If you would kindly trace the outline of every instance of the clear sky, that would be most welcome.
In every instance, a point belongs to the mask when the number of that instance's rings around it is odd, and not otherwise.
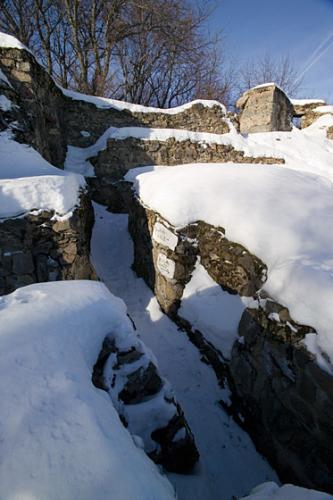
[[[225,34],[227,45],[227,52],[234,56],[236,61],[241,61],[268,53],[278,57],[288,54],[300,70],[305,72],[302,92],[300,97],[311,97],[326,98],[333,104],[333,0],[216,0],[217,7],[210,22],[212,30],[218,30],[222,28]]]

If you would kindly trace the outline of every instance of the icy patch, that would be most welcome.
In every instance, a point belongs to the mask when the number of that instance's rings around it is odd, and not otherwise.
[[[121,422],[108,394],[92,386],[91,375],[106,334],[116,337],[118,344],[128,345],[133,336],[133,328],[126,314],[125,304],[109,293],[103,284],[90,281],[67,281],[28,286],[0,299],[0,320],[1,324],[0,345],[2,356],[0,379],[1,408],[0,413],[2,454],[0,472],[1,498],[32,498],[36,500],[66,500],[81,499],[116,500],[133,499],[140,500],[173,499],[174,495],[171,485],[159,473],[157,468],[134,443],[130,435]]]

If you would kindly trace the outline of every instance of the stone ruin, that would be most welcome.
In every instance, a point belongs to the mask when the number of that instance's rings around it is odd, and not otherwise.
[[[284,131],[289,131],[292,129],[293,107],[290,101],[284,92],[273,83],[258,86],[251,89],[244,93],[238,100],[236,105],[240,110],[239,123],[240,121],[240,132],[244,134],[261,132]]]
[[[171,318],[188,331],[189,337],[199,348],[205,361],[211,363],[222,385],[226,377],[233,391],[234,416],[241,412],[257,446],[273,464],[283,479],[310,487],[318,487],[333,491],[333,482],[330,468],[333,461],[331,444],[333,404],[332,379],[317,366],[309,353],[300,346],[300,341],[312,327],[295,323],[286,308],[266,297],[258,310],[245,310],[239,326],[239,335],[244,338],[243,343],[235,342],[230,365],[204,338],[204,332],[193,331],[177,314],[185,284],[189,282],[198,254],[205,269],[219,285],[235,294],[256,296],[266,278],[266,265],[241,246],[224,238],[224,228],[215,228],[201,221],[177,231],[157,214],[145,207],[125,188],[126,196],[119,196],[117,209],[129,211],[129,229],[134,242],[134,268],[153,290],[162,308]],[[0,67],[12,85],[0,89],[17,106],[12,110],[0,113],[0,131],[15,122],[15,139],[32,145],[47,159],[59,168],[63,168],[67,145],[90,147],[110,127],[140,127],[173,128],[222,134],[229,133],[228,120],[238,121],[241,134],[291,130],[293,116],[302,117],[302,126],[307,126],[318,118],[317,105],[293,105],[285,94],[273,83],[249,90],[236,102],[241,112],[237,118],[225,114],[221,106],[204,107],[198,103],[179,114],[170,114],[99,108],[91,103],[72,99],[62,93],[29,52],[16,49],[0,49]],[[50,212],[0,222],[0,295],[32,282],[59,279],[96,278],[89,262],[90,239],[93,220],[90,200],[83,196],[73,218],[65,223],[53,223]],[[250,158],[229,146],[170,140],[163,143],[130,138],[125,140],[108,139],[106,149],[92,159],[97,176],[91,181],[91,196],[110,207],[121,190],[117,184],[129,169],[137,166],[194,162],[228,161],[266,163],[284,163],[280,158]],[[125,391],[120,395],[113,394],[113,388],[104,371],[105,362],[111,355],[116,360],[113,369],[115,373],[141,356],[135,351],[121,353],[106,341],[95,367],[93,378],[95,385],[120,398],[125,406],[140,402],[161,391],[161,379],[155,367],[147,366],[130,374]],[[151,455],[158,463],[163,463],[172,470],[179,470],[179,456],[186,456],[187,464],[192,465],[198,457],[194,441],[181,410],[177,407],[176,418],[160,433],[154,434],[158,445]],[[171,444],[175,434],[181,427],[187,430],[182,450]],[[271,311],[279,311],[280,322],[270,321]],[[90,131],[88,135],[81,135],[82,130]],[[327,136],[333,138],[332,127]]]

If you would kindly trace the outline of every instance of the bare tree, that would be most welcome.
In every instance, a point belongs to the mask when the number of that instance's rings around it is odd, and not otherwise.
[[[62,86],[97,95],[112,96],[138,103],[167,107],[182,103],[195,97],[225,98],[229,83],[221,78],[218,68],[217,39],[211,39],[203,33],[203,27],[210,13],[206,0],[197,0],[197,3],[186,0],[3,0],[0,10],[0,29],[15,35],[37,54],[50,73]]]
[[[302,81],[298,77],[298,71],[288,55],[276,59],[266,53],[264,56],[258,59],[249,61],[239,70],[239,91],[242,92],[257,85],[270,82],[274,82],[289,95],[293,95],[302,87]]]

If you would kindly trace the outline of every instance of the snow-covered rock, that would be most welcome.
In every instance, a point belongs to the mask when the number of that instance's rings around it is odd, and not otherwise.
[[[105,337],[115,338],[124,350],[132,345],[133,337],[132,325],[127,317],[124,303],[111,295],[103,285],[97,282],[77,281],[34,285],[26,287],[0,299],[0,315],[1,327],[0,340],[2,357],[0,382],[1,406],[1,462],[0,473],[1,497],[5,500],[29,496],[37,500],[52,499],[125,499],[131,498],[147,500],[174,498],[174,494],[166,479],[161,477],[155,465],[147,459],[142,450],[136,447],[128,431],[124,428],[108,395],[92,385],[91,375]]]
[[[313,490],[302,488],[289,484],[279,486],[275,483],[271,482],[267,482],[253,489],[251,493],[247,496],[242,498],[241,500],[328,500],[333,498],[333,496],[325,493]]]

